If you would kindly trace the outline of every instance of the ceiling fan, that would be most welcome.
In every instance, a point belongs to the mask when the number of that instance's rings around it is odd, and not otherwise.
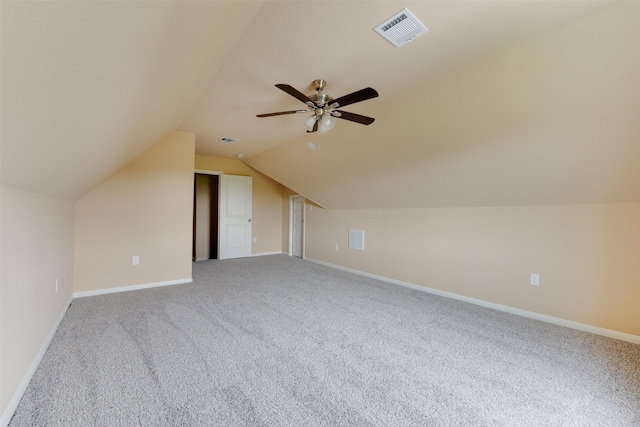
[[[275,86],[306,104],[307,110],[302,109],[296,110],[277,112],[257,115],[258,118],[283,115],[313,112],[313,115],[304,121],[308,133],[313,132],[325,133],[332,129],[335,124],[334,118],[338,118],[366,125],[373,123],[375,119],[373,118],[340,110],[336,109],[342,107],[379,96],[377,91],[369,87],[335,99],[323,92],[327,81],[320,79],[312,81],[312,83],[317,93],[309,96],[304,94],[287,84],[276,84]]]

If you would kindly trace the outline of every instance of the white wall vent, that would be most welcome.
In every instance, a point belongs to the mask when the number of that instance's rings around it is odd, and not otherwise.
[[[406,8],[401,11],[375,28],[376,31],[395,46],[399,47],[413,40],[414,38],[426,33],[429,30]]]
[[[232,144],[236,144],[239,140],[234,138],[226,137],[221,137],[220,140],[221,141],[225,143]]]
[[[349,248],[352,249],[364,251],[364,230],[349,229]]]

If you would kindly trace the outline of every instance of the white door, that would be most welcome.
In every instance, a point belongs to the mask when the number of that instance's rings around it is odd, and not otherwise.
[[[221,174],[220,178],[219,235],[219,259],[225,259],[245,257],[251,256],[252,234],[252,177]]]
[[[291,237],[292,235],[291,244],[291,255],[303,258],[304,225],[304,197],[300,196],[294,196],[292,199],[292,212]]]

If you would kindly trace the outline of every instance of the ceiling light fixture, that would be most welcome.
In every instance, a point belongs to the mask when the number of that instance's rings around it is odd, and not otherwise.
[[[335,126],[336,122],[335,118],[330,112],[323,109],[317,109],[315,114],[306,118],[303,122],[308,131],[308,132],[312,132],[317,122],[317,131],[321,134],[327,133],[329,131]]]

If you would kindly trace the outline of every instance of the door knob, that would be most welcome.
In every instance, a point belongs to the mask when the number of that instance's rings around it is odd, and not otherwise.
[[[251,222],[253,220],[249,219],[248,218],[248,222]]]

